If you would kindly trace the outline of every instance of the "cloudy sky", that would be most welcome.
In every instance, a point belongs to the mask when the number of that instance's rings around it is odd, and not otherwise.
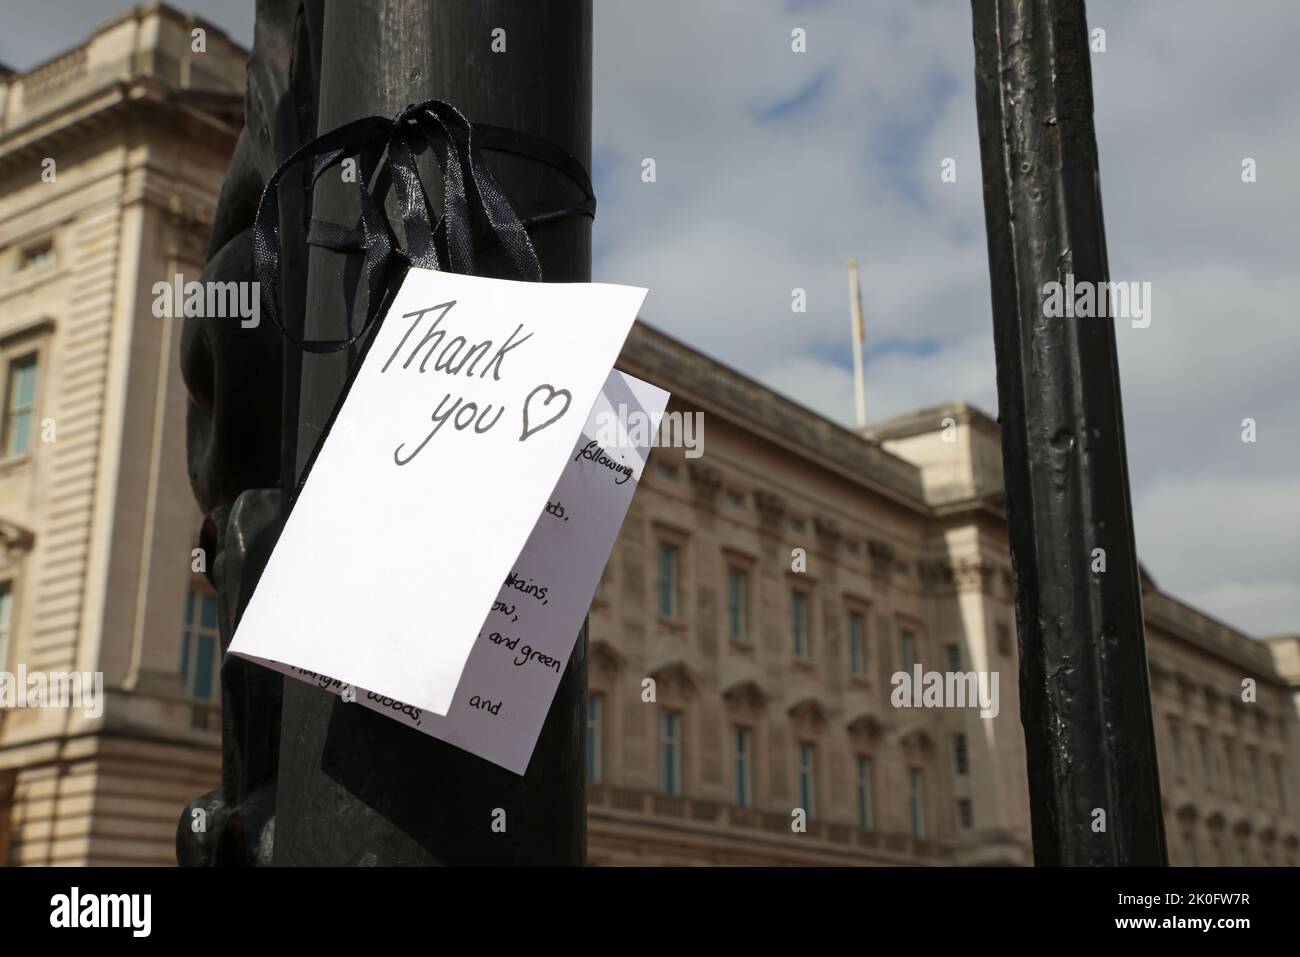
[[[975,108],[969,3],[957,0],[596,0],[595,95],[596,279],[648,286],[646,320],[828,416],[850,425],[853,410],[846,260],[859,258],[868,318],[867,382],[870,418],[960,398],[997,413]],[[1300,6],[1293,0],[1091,0],[1088,23],[1106,30],[1106,52],[1092,55],[1111,278],[1152,282],[1153,310],[1149,329],[1118,328],[1138,548],[1143,560],[1162,587],[1234,625],[1260,635],[1300,631],[1300,330],[1287,312],[1300,298],[1295,265],[1300,251],[1300,98],[1293,56],[1300,45]],[[117,6],[109,0],[45,0],[37,18],[28,0],[0,0],[0,61],[23,69],[74,43]],[[177,0],[250,43],[252,0]],[[807,313],[791,313],[791,289],[807,290]],[[1258,182],[1241,183],[1244,157],[1257,160]],[[1241,442],[1241,421],[1257,420],[1258,442]],[[790,51],[794,28],[806,30],[807,53]],[[657,182],[641,182],[642,159],[655,159]],[[939,180],[944,158],[956,160],[956,183]]]

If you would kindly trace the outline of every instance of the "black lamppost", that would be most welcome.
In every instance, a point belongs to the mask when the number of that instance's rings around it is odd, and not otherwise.
[[[1107,318],[1063,318],[1044,315],[1044,285],[1053,282],[1107,282],[1109,277],[1100,195],[1087,28],[1083,0],[973,0],[977,103],[983,173],[1009,532],[1014,570],[1020,650],[1020,707],[1026,742],[1036,864],[1161,865],[1167,863],[1113,326]]]
[[[223,787],[190,803],[178,824],[178,860],[188,864],[584,864],[583,714],[586,689],[585,625],[538,741],[528,773],[522,777],[317,689],[231,657],[223,667]],[[205,279],[251,281],[252,219],[261,190],[276,168],[304,141],[364,115],[392,116],[410,104],[436,98],[453,104],[473,122],[529,134],[590,168],[592,0],[479,0],[473,4],[424,0],[259,0],[243,132],[219,204]],[[222,601],[221,632],[225,649],[269,555],[294,489],[359,351],[304,356],[267,323],[251,331],[190,318],[186,323],[182,362],[191,399],[188,445],[192,483],[205,516],[204,542]],[[285,228],[278,280],[286,328],[309,339],[340,339],[359,328],[366,306],[355,257],[302,244],[301,229]],[[528,229],[548,282],[590,279],[590,218],[548,214],[583,204],[582,189],[536,158],[495,153],[489,161],[519,216],[548,215]],[[345,183],[337,167],[307,196],[310,161],[280,183],[280,223],[355,222],[355,184]],[[478,255],[478,274],[514,278],[499,250],[485,242]],[[427,156],[418,162],[426,186],[439,183]],[[429,542],[429,548],[456,548],[456,542]]]
[[[522,777],[306,684],[286,682],[274,860],[278,863],[584,864],[583,708],[586,690],[586,641],[583,633],[570,660],[526,775]],[[392,115],[409,104],[435,98],[457,106],[471,121],[516,130],[549,141],[589,168],[591,146],[591,0],[483,0],[471,3],[431,3],[426,0],[351,0],[326,3],[321,72],[320,133],[367,115]],[[364,282],[357,283],[356,258],[313,248],[310,261],[306,337],[339,340],[358,327],[364,313]],[[299,416],[298,467],[302,467],[335,403],[353,355],[304,356]],[[530,230],[547,281],[587,281],[590,277],[590,219],[571,217]],[[502,184],[520,216],[564,206],[573,187],[544,164],[515,156],[491,157]],[[337,176],[322,178],[313,215],[341,222],[355,222],[354,187]],[[515,278],[498,249],[481,253],[479,274]],[[425,183],[437,183],[436,166],[421,170]],[[429,542],[430,548],[457,548],[457,542]],[[504,811],[504,832],[491,829]]]

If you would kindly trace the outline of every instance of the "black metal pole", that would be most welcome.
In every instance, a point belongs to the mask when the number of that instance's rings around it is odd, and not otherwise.
[[[1109,278],[1100,195],[1087,29],[1083,0],[972,0],[978,108],[1009,531],[1015,580],[1020,652],[1021,718],[1025,729],[1035,860],[1040,865],[1162,865],[1167,863],[1126,459],[1114,327],[1106,318],[1052,318],[1044,314],[1044,286],[1051,282],[1106,282]]]
[[[274,857],[281,864],[577,864],[585,861],[582,712],[586,685],[586,640],[584,628],[524,778],[303,683],[286,681]],[[431,3],[426,0],[327,0],[322,57],[319,132],[365,115],[389,115],[414,102],[436,97],[456,105],[471,121],[516,129],[550,141],[590,168],[591,70],[591,0],[481,0],[471,3]],[[324,249],[311,250],[306,333],[313,338],[338,338],[364,315],[364,291],[356,302],[358,263]],[[311,454],[356,354],[305,357],[302,373],[298,466]],[[590,221],[581,216],[530,229],[547,281],[587,281],[590,276]],[[569,188],[553,170],[531,160],[493,155],[488,157],[521,217],[570,203]],[[313,215],[338,222],[355,222],[354,186],[327,174],[318,190]],[[485,251],[479,258],[479,274],[513,278],[500,255]],[[436,173],[421,163],[425,183],[436,182]],[[441,209],[439,196],[430,196],[431,208]],[[455,549],[454,541],[429,545]]]

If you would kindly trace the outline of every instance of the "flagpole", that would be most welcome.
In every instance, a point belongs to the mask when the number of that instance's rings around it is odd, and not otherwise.
[[[865,330],[856,258],[849,260],[849,273],[852,320],[852,336],[854,363],[857,425],[860,429],[866,426],[866,400],[864,376],[863,345]]]

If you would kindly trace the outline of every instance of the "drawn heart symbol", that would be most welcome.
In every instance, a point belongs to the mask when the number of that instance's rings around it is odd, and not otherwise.
[[[525,401],[523,411],[523,431],[520,437],[521,442],[557,421],[567,412],[571,401],[571,393],[566,389],[556,389],[549,385],[540,385],[530,392]],[[550,418],[531,428],[529,424],[530,420],[530,408],[535,397],[544,391],[548,394],[545,399],[539,402],[538,413],[543,410],[559,397],[563,397],[563,406]]]

